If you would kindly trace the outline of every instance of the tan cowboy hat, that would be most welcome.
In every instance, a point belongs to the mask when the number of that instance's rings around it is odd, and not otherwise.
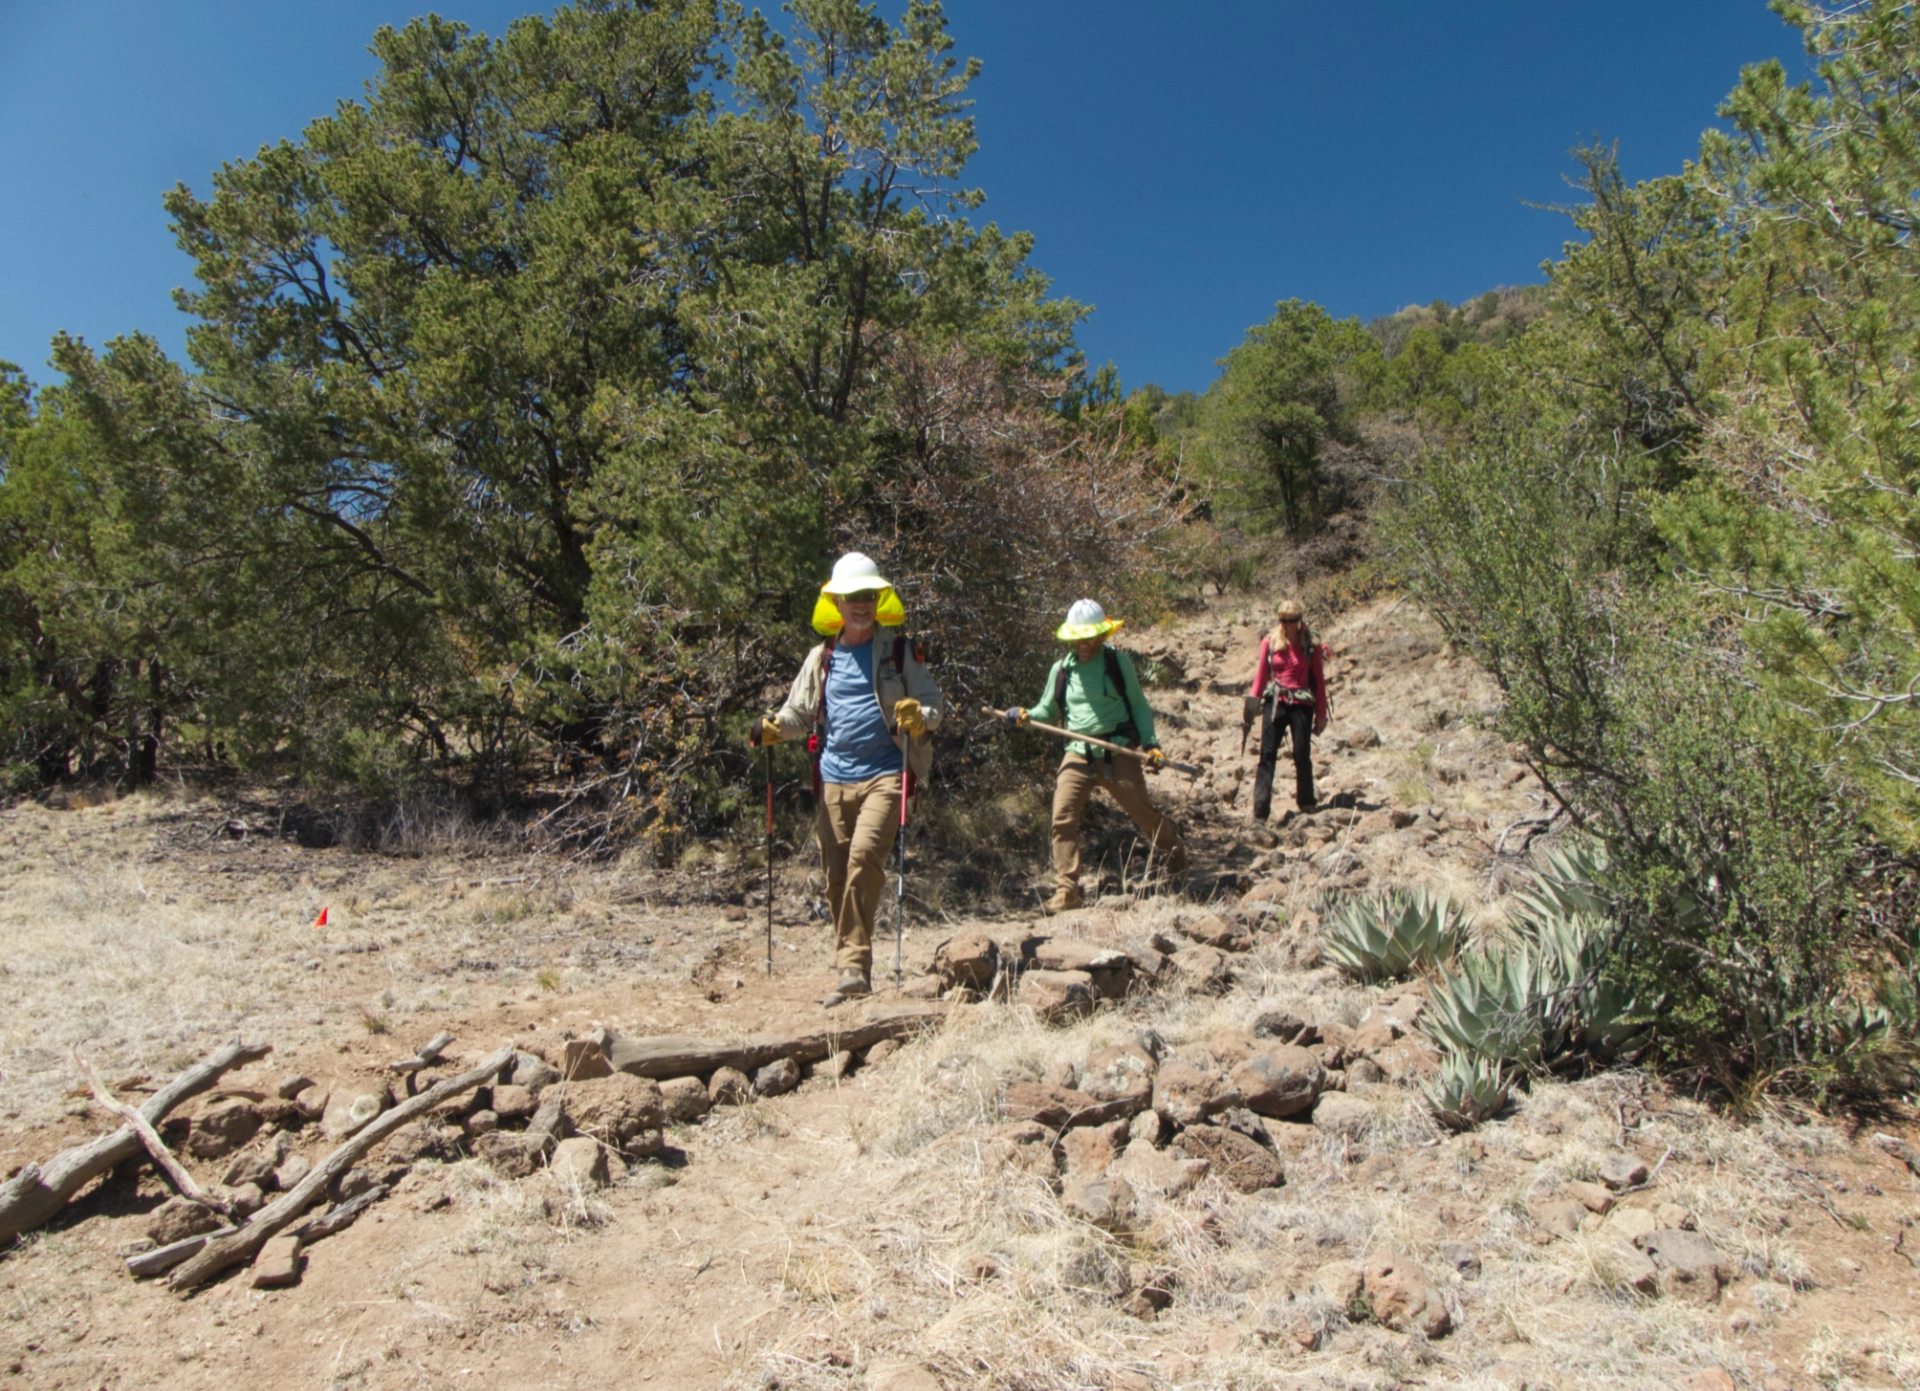
[[[1124,620],[1107,618],[1101,605],[1089,599],[1080,599],[1070,606],[1065,622],[1056,632],[1057,639],[1068,642],[1077,642],[1107,635],[1123,626]]]

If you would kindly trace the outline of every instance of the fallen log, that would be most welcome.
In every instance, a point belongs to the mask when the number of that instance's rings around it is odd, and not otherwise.
[[[904,1039],[939,1024],[949,1008],[938,1002],[869,1003],[860,1023],[794,1034],[764,1034],[742,1041],[726,1042],[674,1036],[611,1040],[603,1049],[613,1069],[646,1078],[660,1079],[707,1074],[721,1067],[732,1067],[749,1073],[784,1056],[801,1063],[820,1061],[839,1051],[863,1048],[886,1039]]]
[[[159,1134],[136,1109],[114,1098],[101,1081],[92,1066],[83,1059],[76,1048],[71,1056],[85,1077],[96,1101],[132,1126],[152,1161],[168,1177],[179,1196],[230,1219],[233,1215],[231,1207],[225,1200],[213,1198],[202,1191],[191,1175],[167,1148]]]
[[[129,1257],[125,1262],[129,1273],[139,1279],[163,1273],[203,1250],[209,1242],[235,1235],[241,1228],[229,1226],[208,1234],[199,1235]],[[345,1203],[338,1203],[317,1217],[295,1228],[292,1235],[299,1238],[304,1246],[345,1229],[370,1207],[390,1191],[388,1185],[379,1184]]]
[[[466,1073],[451,1078],[379,1115],[318,1165],[289,1192],[259,1212],[233,1234],[213,1241],[173,1272],[169,1283],[178,1290],[192,1289],[236,1265],[249,1263],[266,1242],[300,1217],[335,1180],[388,1135],[452,1097],[490,1081],[513,1061],[515,1049],[509,1044]]]
[[[0,1188],[0,1243],[49,1221],[88,1181],[141,1152],[141,1139],[130,1124],[107,1135],[59,1154],[43,1166],[30,1164]],[[264,1057],[272,1051],[271,1044],[246,1044],[236,1038],[175,1078],[142,1105],[138,1113],[151,1125],[156,1125],[176,1107],[213,1086],[226,1071]]]

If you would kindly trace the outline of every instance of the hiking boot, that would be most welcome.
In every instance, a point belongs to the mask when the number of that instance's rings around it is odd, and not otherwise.
[[[836,988],[823,1001],[824,1006],[830,1008],[841,1003],[850,998],[870,995],[871,989],[867,975],[863,972],[849,969],[842,972]]]
[[[1051,915],[1079,908],[1083,905],[1084,900],[1081,892],[1077,887],[1063,886],[1041,907],[1044,914]]]

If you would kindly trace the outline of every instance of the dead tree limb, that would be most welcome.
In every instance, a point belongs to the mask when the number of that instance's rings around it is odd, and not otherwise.
[[[389,1071],[403,1073],[417,1072],[434,1064],[446,1047],[455,1040],[455,1035],[449,1032],[443,1032],[438,1034],[422,1048],[415,1057],[387,1064]]]
[[[319,1164],[291,1191],[265,1208],[232,1235],[218,1239],[174,1271],[169,1284],[183,1292],[207,1281],[233,1266],[249,1262],[269,1239],[299,1218],[334,1181],[389,1134],[452,1097],[492,1080],[514,1059],[514,1048],[509,1044],[469,1071],[451,1078],[381,1114]]]
[[[153,1162],[168,1178],[180,1196],[230,1219],[233,1211],[227,1202],[207,1195],[170,1151],[159,1134],[137,1109],[114,1098],[101,1081],[94,1069],[74,1048],[72,1055],[75,1063],[85,1078],[97,1102],[132,1126]]]
[[[141,1151],[141,1142],[132,1125],[126,1125],[108,1135],[60,1153],[43,1166],[30,1164],[0,1188],[0,1242],[39,1226],[53,1217],[88,1181]],[[213,1086],[226,1071],[264,1057],[273,1050],[271,1044],[246,1044],[236,1038],[175,1078],[138,1109],[150,1126],[164,1119],[174,1108]]]

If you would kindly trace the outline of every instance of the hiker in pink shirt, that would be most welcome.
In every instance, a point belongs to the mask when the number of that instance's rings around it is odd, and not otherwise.
[[[1326,648],[1313,642],[1298,602],[1286,601],[1278,608],[1279,627],[1262,639],[1258,663],[1246,704],[1246,722],[1249,726],[1256,710],[1264,715],[1251,813],[1256,821],[1268,819],[1276,761],[1283,732],[1290,732],[1296,780],[1296,805],[1303,811],[1312,811],[1316,805],[1310,736],[1324,731],[1329,718],[1324,664]]]

